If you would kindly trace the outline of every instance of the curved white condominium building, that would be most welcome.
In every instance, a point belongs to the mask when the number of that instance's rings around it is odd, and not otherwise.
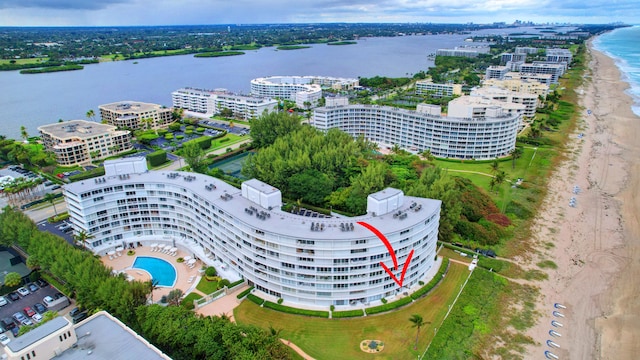
[[[428,149],[435,157],[467,159],[491,159],[508,155],[511,150],[515,148],[516,136],[521,124],[521,114],[505,112],[500,106],[477,104],[462,104],[456,113],[464,113],[468,117],[454,117],[440,116],[440,106],[420,104],[417,111],[374,105],[349,105],[318,108],[314,110],[313,125],[323,131],[333,128],[338,128],[356,137],[361,135],[371,141],[382,144],[397,145],[410,151],[421,152]]]
[[[89,245],[94,251],[101,254],[113,246],[128,242],[156,242],[163,239],[185,239],[195,254],[211,254],[214,259],[235,270],[260,291],[294,303],[319,306],[364,304],[405,291],[384,271],[383,262],[399,280],[404,266],[410,256],[402,288],[417,288],[419,281],[430,281],[425,276],[434,263],[441,201],[405,196],[400,190],[389,188],[368,196],[368,215],[353,217],[327,217],[307,210],[300,214],[281,211],[281,194],[278,189],[255,179],[243,182],[241,190],[206,175],[183,172],[147,171],[143,162],[127,161],[106,162],[106,176],[65,185],[64,191],[74,229],[86,231],[95,237]],[[368,228],[358,222],[364,222],[376,228],[386,237],[393,252]]]
[[[264,97],[285,99],[295,101],[298,107],[305,107],[309,104],[314,107],[322,96],[322,87],[328,87],[336,89],[352,89],[358,85],[358,79],[312,76],[271,76],[251,80],[251,94]]]

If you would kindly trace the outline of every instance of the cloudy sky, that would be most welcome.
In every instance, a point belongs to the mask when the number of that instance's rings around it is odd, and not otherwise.
[[[360,22],[387,22],[490,23],[496,21],[512,22],[518,20],[540,22],[604,23],[620,21],[632,24],[640,23],[640,2],[636,0],[381,0],[377,1],[365,0],[0,0],[0,26],[69,26],[202,24]]]

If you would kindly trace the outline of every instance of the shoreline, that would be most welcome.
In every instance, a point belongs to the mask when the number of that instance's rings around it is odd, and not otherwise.
[[[640,343],[635,339],[640,332],[640,304],[637,298],[640,288],[637,278],[640,273],[640,226],[638,216],[640,212],[640,200],[635,191],[640,187],[640,148],[637,139],[640,134],[640,118],[632,112],[633,99],[626,91],[630,86],[624,79],[613,58],[593,48],[592,40],[588,41],[589,65],[585,78],[579,102],[582,115],[567,147],[567,158],[549,181],[549,191],[537,219],[532,226],[533,240],[540,250],[528,266],[534,268],[536,262],[550,259],[557,263],[558,269],[547,271],[550,279],[534,284],[540,287],[540,300],[536,306],[539,316],[535,325],[526,332],[537,344],[527,347],[526,359],[538,359],[544,357],[544,351],[549,350],[564,359],[634,359],[640,351]],[[555,302],[561,303],[568,308],[561,311],[565,317],[553,316]],[[560,344],[561,349],[553,349],[547,346],[547,339]],[[577,207],[568,206],[571,197],[577,197]],[[561,337],[550,337],[549,329],[561,333]],[[553,320],[561,322],[563,327],[554,327],[549,323]],[[571,191],[576,184],[582,189],[577,195]],[[585,136],[578,140],[576,135],[582,132]],[[586,113],[587,109],[592,111],[591,116]]]

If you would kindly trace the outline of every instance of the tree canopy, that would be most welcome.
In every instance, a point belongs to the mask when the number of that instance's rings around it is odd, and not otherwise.
[[[267,114],[264,114],[257,118],[252,120],[250,134],[253,139],[253,145],[258,148],[262,148],[267,146],[273,144],[278,137],[283,136],[296,130],[302,126],[300,117],[286,112],[272,112]]]

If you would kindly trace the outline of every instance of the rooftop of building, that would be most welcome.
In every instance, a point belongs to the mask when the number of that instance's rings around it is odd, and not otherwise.
[[[89,138],[101,134],[112,132],[116,130],[116,126],[83,120],[71,120],[69,121],[61,122],[45,125],[38,127],[39,131],[46,133],[56,138],[64,139],[71,138]]]
[[[163,359],[171,359],[117,319],[106,312],[99,312],[80,323],[75,329],[78,340],[77,345],[61,353],[56,359],[66,360],[85,359],[89,357],[97,359],[138,359],[142,360]]]
[[[114,112],[144,112],[167,108],[163,106],[158,104],[140,102],[127,100],[128,101],[122,101],[106,104],[100,105],[98,108],[108,110]]]
[[[218,179],[205,175],[195,173],[162,171],[149,171],[135,174],[102,177],[99,183],[93,180],[85,180],[66,185],[64,190],[78,195],[82,193],[106,186],[120,185],[126,183],[142,183],[149,187],[155,184],[170,184],[187,189],[200,199],[232,216],[237,222],[247,224],[254,228],[268,232],[276,232],[283,235],[294,237],[303,235],[307,238],[322,240],[327,239],[350,241],[355,238],[368,238],[372,234],[362,227],[356,227],[353,231],[347,232],[341,231],[340,224],[348,222],[366,221],[372,225],[391,232],[400,230],[415,225],[424,220],[424,214],[430,214],[439,208],[440,200],[435,200],[406,196],[404,203],[399,210],[408,212],[408,216],[400,220],[391,217],[392,213],[374,215],[370,214],[352,217],[329,217],[313,212],[309,212],[302,215],[286,212],[279,208],[267,209],[242,196],[242,191]],[[419,204],[420,214],[413,210],[408,211],[413,203]],[[311,224],[322,224],[322,231],[311,230]]]
[[[64,317],[59,316],[51,320],[12,340],[6,345],[12,352],[17,353],[43,339],[70,324],[68,320]]]

